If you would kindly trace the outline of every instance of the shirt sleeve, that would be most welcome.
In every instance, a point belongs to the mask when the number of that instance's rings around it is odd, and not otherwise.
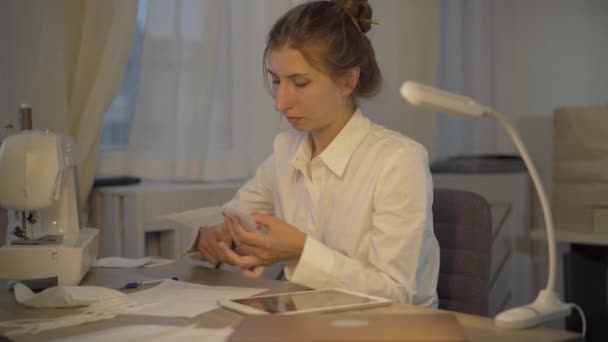
[[[274,155],[270,155],[256,170],[256,175],[245,183],[237,192],[234,198],[224,205],[230,207],[249,213],[256,212],[272,215],[274,214],[274,199],[272,183],[274,166]],[[189,251],[193,250],[200,230],[206,227],[193,227],[189,247]]]
[[[386,163],[378,177],[374,195],[370,246],[367,260],[360,260],[340,253],[308,234],[301,257],[297,262],[285,266],[285,274],[290,281],[314,288],[342,287],[390,299],[396,302],[436,307],[438,303],[436,290],[439,268],[439,247],[433,231],[432,214],[432,183],[426,150],[421,146],[402,148]]]

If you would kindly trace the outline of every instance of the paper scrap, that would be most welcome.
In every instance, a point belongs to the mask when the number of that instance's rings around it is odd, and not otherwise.
[[[149,225],[152,227],[162,226],[168,223],[171,223],[195,228],[213,225],[223,222],[224,218],[222,214],[222,207],[206,207],[197,209],[174,213],[162,216],[156,217],[152,219]]]
[[[139,315],[160,316],[167,317],[186,317],[191,318],[219,307],[217,303],[221,300],[233,299],[252,296],[258,294],[267,289],[255,288],[221,286],[209,286],[171,280],[169,279],[164,281],[156,287],[131,294],[127,296],[139,306],[145,307],[145,310],[133,313]]]
[[[152,259],[148,257],[136,259],[132,259],[120,257],[107,257],[96,260],[92,267],[103,267],[126,268],[131,268],[142,267]]]
[[[100,267],[123,268],[130,268],[145,267],[145,268],[162,266],[176,262],[174,259],[168,259],[149,257],[134,259],[119,257],[105,257],[97,260],[93,265],[93,267]]]

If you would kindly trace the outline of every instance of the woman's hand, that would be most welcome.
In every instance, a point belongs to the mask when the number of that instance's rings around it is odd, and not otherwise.
[[[230,263],[240,266],[244,275],[248,277],[256,278],[262,275],[263,269],[259,270],[260,266],[264,266],[280,261],[299,259],[303,249],[306,238],[306,234],[302,232],[295,227],[276,217],[257,213],[251,214],[259,228],[266,227],[266,234],[256,233],[249,232],[242,227],[237,217],[229,217],[226,225],[237,247],[237,252],[233,251],[227,243],[220,244],[225,258]]]
[[[215,264],[227,262],[225,256],[219,244],[221,243],[231,247],[233,239],[227,227],[227,219],[225,218],[223,223],[200,229],[198,237],[197,248],[204,259],[211,263]]]

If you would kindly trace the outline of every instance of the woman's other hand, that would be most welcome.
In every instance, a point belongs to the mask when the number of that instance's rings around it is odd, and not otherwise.
[[[220,246],[221,243],[231,247],[233,240],[226,223],[227,219],[225,218],[223,223],[205,228],[201,228],[199,231],[197,249],[205,260],[213,264],[216,264],[228,262],[225,257],[225,255]]]
[[[266,227],[266,234],[256,233],[249,232],[242,227],[238,218],[230,217],[226,225],[237,247],[238,253],[232,250],[229,244],[225,243],[221,244],[223,253],[228,262],[241,267],[244,275],[251,278],[259,278],[263,272],[260,268],[275,262],[293,260],[299,259],[303,249],[306,238],[306,234],[302,232],[295,227],[276,217],[257,213],[251,214],[259,228]]]

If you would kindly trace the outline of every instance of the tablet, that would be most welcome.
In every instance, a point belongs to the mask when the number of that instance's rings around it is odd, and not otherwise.
[[[278,294],[256,296],[245,298],[219,301],[219,305],[238,312],[248,314],[293,314],[315,312],[339,311],[380,306],[391,304],[391,300],[343,289],[322,289],[316,290],[282,293]]]

